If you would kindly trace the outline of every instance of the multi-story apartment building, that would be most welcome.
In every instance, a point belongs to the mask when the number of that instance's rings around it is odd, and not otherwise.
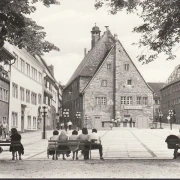
[[[100,31],[98,26],[93,27],[91,32],[92,38],[91,44],[92,44],[91,50],[86,55],[75,71],[63,91],[63,111],[69,109],[69,120],[72,120],[74,124],[81,127],[86,126],[95,127],[97,128],[109,125],[110,119],[119,119],[123,121],[128,121],[132,120],[137,122],[138,126],[146,122],[147,125],[147,119],[153,119],[153,91],[148,84],[147,84],[129,56],[118,39],[117,35],[113,36],[108,28],[106,30],[102,36],[100,36]]]
[[[159,119],[159,112],[161,111],[160,98],[160,89],[163,87],[164,83],[156,82],[149,82],[148,85],[152,88],[154,92],[153,99],[153,121],[158,121]]]
[[[11,67],[10,90],[10,97],[9,120],[9,126],[10,128],[14,127],[18,129],[17,130],[22,132],[31,130],[37,130],[37,128],[38,108],[42,105],[42,98],[43,90],[42,86],[43,82],[43,68],[39,62],[30,54],[26,51],[25,50],[21,50],[18,48],[9,44],[6,44],[5,47],[12,53],[16,60],[15,62]]]
[[[163,121],[164,122],[168,122],[167,118],[169,115],[169,110],[173,110],[177,116],[173,117],[173,123],[175,123],[180,124],[180,65],[177,65],[174,70],[169,77],[164,85],[161,89],[160,91],[161,93],[161,108],[163,115],[162,119]]]
[[[5,119],[8,124],[9,124],[9,101],[10,83],[10,65],[14,63],[15,62],[14,57],[7,49],[3,48],[0,51],[0,60],[1,58],[0,67],[0,122],[4,121]]]

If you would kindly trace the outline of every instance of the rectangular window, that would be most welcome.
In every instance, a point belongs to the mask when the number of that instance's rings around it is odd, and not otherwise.
[[[147,105],[148,103],[148,98],[147,97],[143,97],[143,105]]]
[[[29,103],[30,103],[30,91],[28,90],[26,90],[26,102]]]
[[[7,102],[8,102],[8,90],[4,89],[0,87],[0,100]]]
[[[127,85],[132,85],[132,80],[128,79],[130,80],[127,80]]]
[[[26,73],[29,77],[30,75],[30,66],[27,62],[26,64]]]
[[[11,116],[12,123],[12,127],[18,127],[18,114],[14,112],[12,112],[12,118]]]
[[[42,83],[42,73],[39,72],[39,83]]]
[[[125,64],[124,67],[124,68],[127,72],[129,69],[129,64]]]
[[[41,94],[38,94],[38,104],[41,104],[42,102]]]
[[[106,97],[101,97],[101,103],[102,105],[106,105]]]
[[[107,80],[102,80],[101,85],[101,86],[106,87],[107,85]]]
[[[28,124],[27,128],[31,128],[31,116],[28,116]]]
[[[14,98],[18,98],[18,85],[14,83],[12,83],[12,95]]]
[[[21,59],[21,72],[23,72],[24,74],[25,70],[25,63],[23,59]]]
[[[122,97],[121,98],[121,104],[126,104],[126,97],[124,96]]]
[[[34,69],[35,68],[31,67],[31,76],[33,80],[34,78]]]
[[[14,58],[15,56],[15,61],[14,65],[17,69],[18,67],[18,55],[17,54],[13,52]]]
[[[128,96],[127,99],[127,104],[130,104],[131,106],[132,102],[132,96]]]
[[[31,93],[31,103],[34,105],[38,104],[37,103],[37,97],[36,93],[32,92]]]
[[[20,96],[22,102],[23,100],[24,102],[24,88],[20,87],[20,94],[21,98]]]
[[[140,105],[141,105],[141,97],[137,97],[137,104]]]
[[[38,70],[34,69],[34,78],[37,82],[37,71]]]
[[[36,121],[36,117],[33,117],[33,129],[36,129],[36,123],[37,125]]]
[[[98,106],[101,102],[100,101],[100,97],[96,97],[96,103]]]
[[[111,64],[107,64],[107,69],[110,70],[111,70]]]

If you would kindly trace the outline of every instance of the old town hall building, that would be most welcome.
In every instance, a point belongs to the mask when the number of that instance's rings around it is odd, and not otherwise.
[[[96,25],[92,28],[91,35],[92,33],[91,49],[85,56],[66,85],[63,91],[63,104],[64,122],[71,120],[75,126],[76,125],[82,128],[85,126],[98,128],[108,126],[112,119],[117,119],[121,121],[127,121],[131,120],[136,122],[139,117],[139,123],[143,123],[143,116],[147,119],[153,119],[153,91],[148,84],[147,84],[129,56],[118,39],[116,35],[112,35],[108,27],[102,36],[100,35],[101,31]]]

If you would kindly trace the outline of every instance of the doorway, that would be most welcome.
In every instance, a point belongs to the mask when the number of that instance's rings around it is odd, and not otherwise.
[[[24,111],[22,111],[21,118],[21,132],[24,132]]]

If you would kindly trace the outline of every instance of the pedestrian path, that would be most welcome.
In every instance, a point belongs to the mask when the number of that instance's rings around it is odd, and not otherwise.
[[[151,129],[121,128],[115,128],[112,130],[102,130],[98,132],[102,138],[103,150],[103,155],[105,159],[124,159],[128,158],[156,159],[160,158],[167,159],[173,159],[173,150],[167,148],[167,144],[165,142],[166,137],[171,134],[177,135],[180,131],[177,129],[170,130],[168,129]],[[52,136],[52,131],[47,131],[47,139],[42,139],[42,134],[39,130],[38,132],[25,133],[21,134],[22,136],[22,142],[24,146],[25,152],[23,156],[23,160],[52,160],[47,158],[47,146],[49,137]],[[0,154],[0,160],[11,160],[11,152],[5,151]],[[92,159],[99,159],[99,154],[98,150],[92,150]],[[83,159],[79,151],[79,160]],[[3,147],[4,150],[8,150],[10,147]],[[71,135],[72,131],[68,131],[68,135]],[[68,160],[72,160],[72,156],[66,159]],[[58,158],[62,160],[62,157]]]

